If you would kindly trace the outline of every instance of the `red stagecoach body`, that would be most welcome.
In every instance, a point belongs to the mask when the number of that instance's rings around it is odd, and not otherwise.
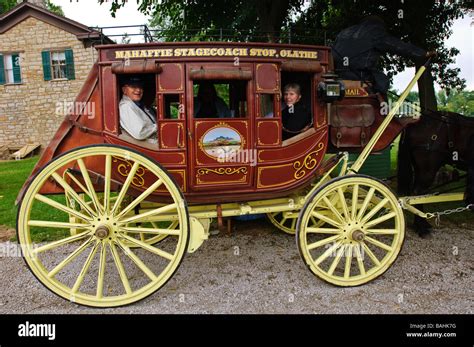
[[[330,107],[317,96],[318,83],[325,81],[325,75],[332,70],[332,59],[329,47],[256,43],[151,43],[145,44],[99,46],[99,59],[90,72],[76,100],[76,105],[84,105],[83,111],[67,115],[33,171],[29,181],[40,168],[58,155],[80,146],[105,143],[119,145],[134,149],[154,159],[164,167],[174,179],[189,203],[215,203],[233,201],[245,201],[285,196],[308,185],[321,171],[321,164],[326,153],[344,150],[360,151],[384,119],[379,113],[380,105],[375,95],[369,95],[360,82],[346,81],[346,96],[342,101],[334,102]],[[121,95],[120,78],[128,74],[142,74],[147,80],[144,98],[156,104],[156,111],[158,144],[135,140],[121,131],[118,106]],[[287,140],[282,141],[281,98],[283,85],[296,80],[302,85],[304,101],[311,110],[313,121],[310,129]],[[195,85],[205,80],[229,85],[229,104],[233,118],[195,118],[193,114]],[[403,128],[402,123],[394,118],[375,146],[375,152],[388,146]],[[131,165],[126,161],[114,159],[112,165],[112,179],[119,182],[126,176]],[[224,162],[216,154],[215,150],[227,145],[238,146],[241,155]],[[147,170],[138,171],[132,185],[138,192],[148,186]],[[92,175],[99,177],[103,174],[104,163],[87,163]],[[172,103],[182,106],[177,118],[170,118],[169,108]],[[52,183],[44,186],[41,192],[51,194],[59,188]],[[265,109],[270,109],[272,116],[266,118]],[[160,189],[153,194],[159,200]],[[20,193],[21,198],[28,181]]]

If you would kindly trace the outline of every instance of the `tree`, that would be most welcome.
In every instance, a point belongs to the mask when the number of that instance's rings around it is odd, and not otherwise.
[[[53,4],[50,0],[47,0],[46,4],[46,8],[50,11],[56,14],[64,17],[64,13],[61,7],[61,6]]]
[[[17,0],[0,0],[0,14],[8,11],[17,5]],[[47,9],[52,12],[58,15],[63,16],[64,16],[64,13],[61,7],[52,3],[50,0],[47,0],[45,4]]]
[[[232,0],[207,1],[201,0],[190,0],[186,1],[172,0],[164,0],[159,3],[153,0],[138,0],[139,10],[144,13],[153,15],[151,26],[160,29],[162,36],[174,41],[194,39],[207,39],[211,36],[229,38],[237,40],[268,41],[275,41],[282,28],[290,18],[291,14],[298,11],[306,1],[302,0],[242,0],[238,1]],[[121,0],[108,1],[104,0],[99,0],[100,3],[110,4],[111,15],[115,16],[116,11],[125,5]]]
[[[474,117],[474,91],[460,91],[454,90],[449,93],[441,89],[437,94],[439,105],[440,110],[447,111],[456,112],[468,116]]]
[[[15,6],[16,6],[17,2],[16,0],[0,0],[0,14],[6,12]]]

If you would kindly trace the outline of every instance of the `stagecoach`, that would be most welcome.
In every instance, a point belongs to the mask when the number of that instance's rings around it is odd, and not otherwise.
[[[26,263],[38,280],[57,295],[79,304],[97,307],[121,306],[141,300],[161,288],[174,274],[187,252],[195,252],[208,237],[212,220],[217,220],[220,227],[230,217],[265,213],[276,227],[289,234],[295,234],[298,248],[304,263],[314,275],[336,286],[355,286],[364,284],[383,274],[397,258],[404,240],[405,225],[402,202],[384,182],[357,173],[370,153],[386,149],[407,123],[395,116],[397,109],[423,71],[422,67],[390,113],[381,116],[379,99],[361,81],[340,81],[333,72],[331,53],[329,47],[259,43],[203,43],[159,43],[98,46],[98,62],[92,68],[76,100],[82,107],[67,115],[18,196],[19,208],[17,222],[18,237]],[[155,142],[136,140],[120,128],[119,105],[122,79],[138,73],[145,82],[144,102],[156,108],[157,133]],[[291,82],[301,85],[303,103],[312,111],[312,123],[308,129],[286,140],[282,140],[282,86]],[[193,110],[197,87],[205,81],[216,85],[228,104],[232,116],[225,118],[194,117]],[[348,164],[348,152],[361,153],[355,162]]]

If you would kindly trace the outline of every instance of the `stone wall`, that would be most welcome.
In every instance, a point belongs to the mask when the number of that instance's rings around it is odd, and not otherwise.
[[[35,18],[29,17],[0,36],[0,53],[20,53],[21,76],[22,84],[0,85],[0,145],[13,145],[17,146],[37,142],[42,144],[43,148],[48,144],[64,117],[64,112],[57,112],[58,107],[74,100],[97,57],[97,51],[92,47],[85,48],[83,42],[78,40],[76,36]],[[60,50],[72,49],[74,56],[75,80],[58,80],[44,81],[41,51],[56,49]],[[59,107],[60,111],[65,107]]]

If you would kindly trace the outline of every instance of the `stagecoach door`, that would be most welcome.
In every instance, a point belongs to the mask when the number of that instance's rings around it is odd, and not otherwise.
[[[252,64],[217,63],[194,63],[186,65],[186,109],[188,125],[188,155],[191,168],[189,182],[193,190],[206,190],[229,191],[236,189],[240,191],[246,187],[252,188],[256,159],[253,140],[253,110],[251,106],[253,102],[252,69]],[[206,94],[214,94],[214,89],[217,96],[213,95],[213,102],[206,102]]]

